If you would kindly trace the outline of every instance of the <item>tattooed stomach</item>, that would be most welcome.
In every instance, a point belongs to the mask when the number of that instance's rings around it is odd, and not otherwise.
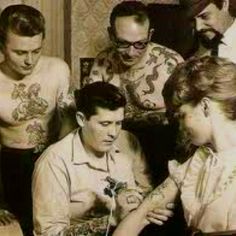
[[[21,123],[21,124],[13,126],[4,126],[0,127],[0,130],[1,144],[8,147],[22,149],[26,149],[33,148],[37,147],[42,148],[48,143],[48,130],[47,125],[46,127],[47,122],[43,122],[40,120],[35,119],[33,120]]]

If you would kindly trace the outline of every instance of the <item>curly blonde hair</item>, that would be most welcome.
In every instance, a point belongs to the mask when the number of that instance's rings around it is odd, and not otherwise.
[[[170,117],[176,113],[181,105],[188,103],[195,105],[199,103],[204,96],[220,103],[222,110],[227,118],[232,120],[236,120],[236,64],[233,63],[226,59],[216,57],[206,56],[201,58],[192,58],[185,62],[178,65],[166,83],[163,90],[163,94],[167,109],[167,112]]]

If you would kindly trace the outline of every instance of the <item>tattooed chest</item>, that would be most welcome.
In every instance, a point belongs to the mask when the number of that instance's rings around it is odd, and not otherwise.
[[[52,108],[52,102],[46,96],[42,94],[42,88],[39,83],[35,83],[28,86],[22,82],[18,84],[14,84],[14,88],[12,90],[9,94],[5,93],[5,95],[0,95],[2,97],[2,101],[0,103],[1,108],[0,115],[2,122],[16,124],[34,119],[36,119],[46,116],[51,112]]]

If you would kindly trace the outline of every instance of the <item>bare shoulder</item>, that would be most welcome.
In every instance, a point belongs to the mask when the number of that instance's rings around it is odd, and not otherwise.
[[[172,49],[171,49],[167,47],[166,46],[151,42],[150,45],[150,49],[151,53],[156,54],[160,55],[158,56],[162,56],[166,59],[164,60],[171,60],[175,62],[177,64],[184,61],[181,55],[177,52]]]
[[[41,64],[44,69],[46,68],[50,71],[54,71],[58,73],[60,73],[64,72],[65,73],[69,73],[69,67],[67,63],[62,59],[57,57],[41,56],[40,61]]]

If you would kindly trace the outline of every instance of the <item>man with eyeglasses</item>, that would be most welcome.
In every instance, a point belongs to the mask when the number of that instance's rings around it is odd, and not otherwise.
[[[106,81],[120,87],[125,91],[128,102],[126,109],[126,119],[146,120],[150,117],[156,116],[157,113],[161,113],[165,110],[163,98],[161,94],[162,89],[165,82],[177,64],[183,60],[177,53],[163,46],[150,42],[153,31],[150,25],[150,20],[148,16],[147,8],[141,1],[123,1],[114,7],[110,16],[110,25],[108,31],[112,46],[100,53],[97,57],[93,66],[88,80],[83,82],[86,84],[101,80]]]

